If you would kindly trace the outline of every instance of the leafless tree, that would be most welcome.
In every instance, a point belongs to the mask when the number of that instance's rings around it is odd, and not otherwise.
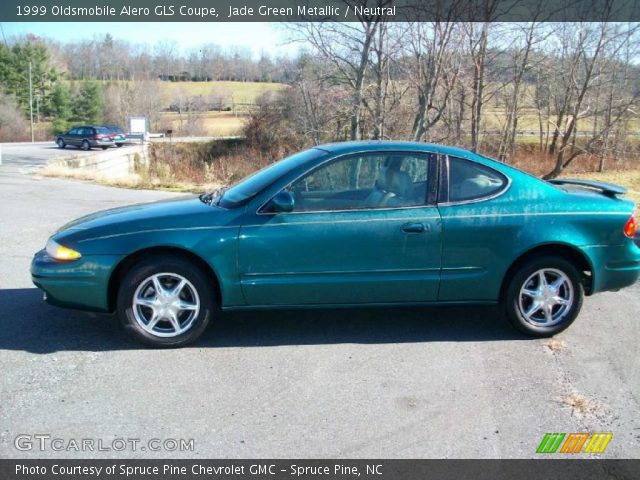
[[[360,124],[363,105],[365,83],[367,71],[370,64],[370,54],[377,30],[386,19],[382,16],[361,16],[357,24],[334,22],[313,22],[296,24],[294,27],[300,39],[309,43],[317,53],[335,68],[336,80],[343,82],[350,89],[350,130],[349,137],[353,140],[360,138],[361,134]],[[360,5],[365,6],[370,3],[366,0],[344,0],[349,5]],[[391,0],[375,0],[376,6],[386,6],[391,4]]]
[[[414,23],[410,25],[409,46],[413,66],[409,78],[417,97],[417,107],[412,126],[412,136],[414,141],[420,141],[428,134],[429,130],[441,120],[449,103],[451,95],[456,87],[460,71],[462,66],[459,41],[461,32],[459,24],[452,22],[435,22],[431,23]]]
[[[512,30],[513,40],[509,49],[510,63],[508,67],[509,71],[502,88],[505,92],[505,117],[501,133],[498,151],[498,158],[504,162],[514,152],[519,119],[521,111],[523,91],[526,86],[524,81],[526,73],[531,70],[530,57],[532,50],[542,37],[535,37],[540,29],[540,24],[533,22],[524,25],[516,24]]]

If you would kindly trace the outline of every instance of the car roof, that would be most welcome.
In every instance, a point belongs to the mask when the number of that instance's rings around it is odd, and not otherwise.
[[[314,147],[332,153],[339,154],[365,151],[388,150],[413,151],[419,151],[432,152],[444,154],[459,155],[466,157],[474,155],[471,151],[461,148],[449,146],[428,143],[404,141],[374,140],[367,140],[363,141],[351,141],[325,144]]]

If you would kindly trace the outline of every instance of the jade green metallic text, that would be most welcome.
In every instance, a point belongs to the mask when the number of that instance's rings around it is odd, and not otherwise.
[[[219,197],[205,198],[194,197],[102,211],[73,221],[51,236],[57,243],[81,253],[81,259],[66,262],[54,260],[43,251],[36,253],[31,269],[34,284],[46,292],[48,301],[61,306],[105,312],[114,310],[119,281],[130,266],[151,253],[180,254],[211,276],[212,294],[224,309],[450,303],[494,303],[500,300],[509,271],[522,259],[551,252],[573,260],[586,275],[586,294],[622,288],[635,282],[640,272],[640,249],[622,232],[634,209],[634,204],[609,190],[548,183],[511,167],[461,149],[435,145],[398,142],[353,142],[322,146],[296,154],[241,182]],[[407,205],[390,203],[354,209],[344,208],[292,211],[269,211],[270,201],[309,172],[335,161],[368,154],[398,158],[410,155],[429,163],[425,184],[414,188],[424,188],[424,200]],[[451,201],[448,178],[454,157],[484,167],[497,186],[495,192],[466,201]]]

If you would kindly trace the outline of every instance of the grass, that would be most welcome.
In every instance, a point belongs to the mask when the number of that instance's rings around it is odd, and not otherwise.
[[[503,125],[506,119],[506,115],[503,108],[489,106],[483,110],[483,128],[488,131],[499,130]],[[518,130],[533,131],[538,132],[540,125],[537,110],[533,108],[522,108],[518,114]],[[578,125],[578,131],[591,131],[594,126],[594,117],[587,117],[579,120]],[[637,132],[640,128],[640,119],[636,118],[632,118],[627,122],[627,127],[630,132]],[[555,128],[551,122],[549,125],[551,132]],[[548,127],[543,117],[543,128]],[[555,121],[555,117],[552,115],[549,120]]]
[[[211,103],[217,103],[217,97],[223,98],[222,105],[224,109],[230,109],[233,111],[209,111],[195,114],[196,120],[196,136],[233,136],[240,135],[245,122],[247,113],[264,93],[281,91],[288,88],[286,84],[277,83],[226,81],[196,82],[190,81],[180,82],[160,81],[157,96],[162,99],[163,108],[167,108],[172,104],[177,103],[175,99],[179,95],[191,97],[201,96],[207,99],[211,99]],[[158,124],[162,130],[171,129],[177,134],[181,132],[179,115],[174,112],[162,111],[160,115],[160,120]],[[186,121],[183,115],[183,126]]]
[[[155,178],[149,178],[143,175],[135,174],[131,174],[125,177],[114,177],[106,176],[92,169],[80,169],[52,164],[46,166],[37,173],[44,177],[62,178],[76,180],[93,182],[102,185],[123,188],[135,189],[158,190],[175,192],[194,193],[199,193],[214,190],[221,186],[217,184],[203,184],[184,182],[178,182],[162,180]]]
[[[242,134],[242,130],[246,120],[246,115],[239,114],[237,115],[232,112],[226,112],[207,112],[196,114],[197,129],[205,136],[237,136]],[[175,132],[180,132],[180,114],[172,112],[162,112],[160,121],[167,129],[171,129]],[[186,122],[183,115],[183,123]]]
[[[220,81],[202,82],[171,82],[165,81],[161,83],[161,94],[166,98],[171,99],[180,91],[189,96],[199,96],[222,95],[228,98],[235,103],[246,104],[255,104],[260,95],[266,92],[283,90],[288,87],[284,84],[278,83],[254,82]]]

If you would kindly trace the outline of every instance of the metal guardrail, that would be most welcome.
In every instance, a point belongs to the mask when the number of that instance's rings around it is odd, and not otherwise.
[[[539,130],[516,130],[516,136],[533,136],[537,137],[541,135]],[[488,130],[479,132],[481,135],[494,136],[501,135],[504,133],[499,130]],[[576,137],[585,137],[592,136],[594,132],[584,130],[575,132]],[[626,135],[631,136],[640,136],[640,131],[634,131],[630,132],[626,132]],[[548,135],[552,135],[554,131],[550,131]],[[546,136],[547,132],[542,133]]]

